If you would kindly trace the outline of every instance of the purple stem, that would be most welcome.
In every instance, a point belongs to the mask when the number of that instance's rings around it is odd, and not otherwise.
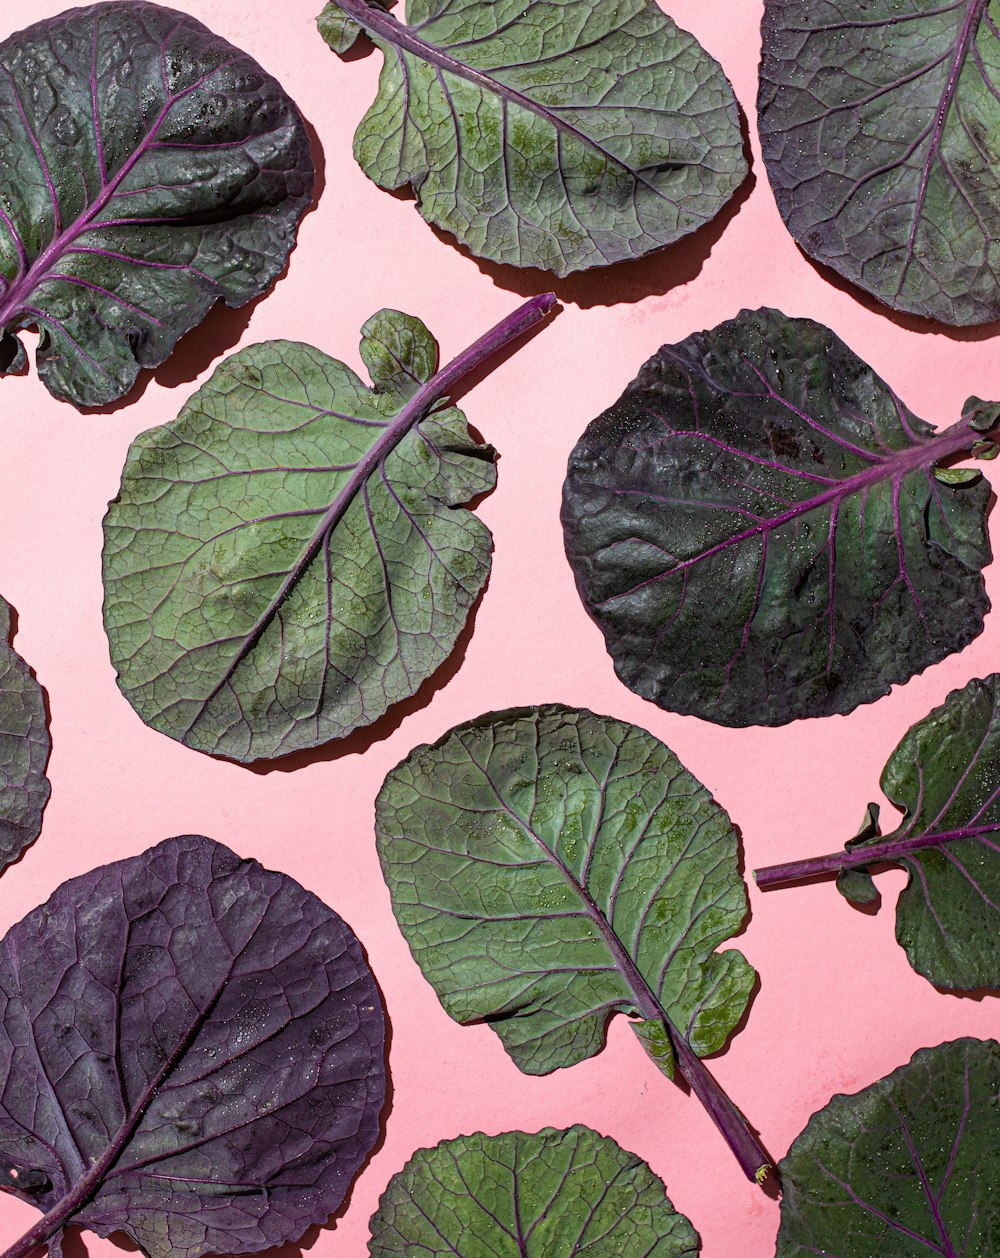
[[[750,1129],[745,1119],[671,1020],[604,912],[595,901],[588,890],[553,849],[545,844],[529,826],[525,832],[535,840],[546,859],[552,862],[584,905],[586,913],[603,939],[635,999],[637,1010],[643,1020],[661,1023],[667,1030],[681,1074],[704,1106],[750,1181],[762,1184],[773,1166],[771,1159]],[[470,757],[490,784],[499,804],[517,827],[524,828],[524,822],[505,801],[485,766],[479,763],[470,751]]]
[[[888,839],[880,843],[873,843],[851,850],[845,850],[824,856],[761,868],[753,872],[754,881],[762,890],[817,875],[837,874],[843,870],[864,869],[875,863],[896,861],[912,852],[958,840],[977,838],[985,834],[996,833],[1000,828],[993,824],[963,828],[945,832],[933,832],[901,839]]]
[[[293,588],[371,475],[416,423],[426,416],[438,401],[449,394],[457,383],[542,320],[558,302],[554,293],[546,293],[530,299],[486,333],[418,389],[358,463],[322,517],[308,545],[298,558],[277,592],[257,619],[211,692],[202,700],[197,714],[185,733],[190,733],[208,705],[230,681],[238,667],[253,648]]]
[[[667,1027],[681,1073],[710,1116],[737,1159],[745,1175],[750,1181],[762,1184],[774,1167],[771,1159],[750,1129],[744,1117],[685,1039],[661,1013]]]

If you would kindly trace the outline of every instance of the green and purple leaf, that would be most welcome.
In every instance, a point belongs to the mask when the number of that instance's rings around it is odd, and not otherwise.
[[[9,605],[0,597],[0,872],[17,859],[37,837],[41,828],[42,814],[50,794],[50,785],[44,772],[51,748],[44,692],[24,660],[11,648],[11,617]]]
[[[479,257],[522,267],[539,267],[559,275],[638,257],[671,243],[716,217],[747,174],[737,103],[718,63],[649,0],[407,0],[406,24],[368,0],[330,0],[319,20],[320,31],[336,52],[346,52],[364,30],[385,55],[378,96],[355,135],[355,155],[364,172],[383,189],[414,188],[422,217],[451,234]]]
[[[874,1258],[983,1258],[1000,1252],[1000,1156],[996,1136],[997,1100],[1000,1089],[1000,1044],[968,1038],[918,1051],[909,1063],[856,1095],[839,1095],[813,1116],[780,1165],[783,1192],[776,1258]]]
[[[662,707],[732,726],[779,725],[802,717],[846,713],[965,646],[981,631],[988,602],[980,569],[991,559],[986,524],[990,487],[975,471],[941,468],[960,455],[988,456],[1000,407],[971,398],[959,422],[939,434],[911,413],[885,383],[830,330],[812,321],[761,309],[662,349],[646,364],[618,402],[591,424],[571,455],[562,505],[566,547],[584,605],[603,631],[621,681]]]
[[[313,169],[303,119],[280,85],[250,58],[186,14],[135,0],[113,0],[44,20],[6,39],[0,47],[0,372],[22,368],[26,356],[16,332],[34,324],[42,333],[37,358],[39,375],[52,393],[79,406],[104,405],[129,391],[141,368],[157,366],[167,358],[179,338],[202,320],[218,299],[239,307],[267,290],[286,265],[298,222],[312,199]]]
[[[954,990],[1000,987],[1000,738],[1000,674],[972,680],[910,729],[890,758],[880,779],[883,792],[904,814],[899,827],[887,836],[870,824],[840,852],[757,870],[754,878],[763,889],[805,877],[836,873],[840,891],[856,902],[868,887],[869,901],[877,897],[869,869],[887,862],[900,865],[910,874],[897,905],[896,936],[916,970],[938,986]]]
[[[0,946],[0,1152],[6,1189],[44,1212],[38,1222],[3,1257],[26,1258],[43,1243],[57,1244],[65,1227],[76,1224],[103,1236],[124,1231],[150,1258],[199,1258],[208,1253],[250,1254],[294,1240],[336,1210],[377,1138],[385,1092],[384,1031],[379,993],[353,933],[336,914],[287,876],[266,871],[206,838],[188,835],[71,880],[9,932]]]
[[[463,504],[495,486],[494,450],[471,439],[463,413],[440,404],[458,381],[545,316],[555,299],[548,295],[532,299],[436,374],[437,345],[418,318],[383,310],[364,325],[361,352],[374,384],[368,389],[350,368],[307,345],[278,341],[246,348],[226,361],[184,408],[176,421],[141,435],[130,449],[119,494],[105,518],[105,623],[121,690],[147,724],[196,749],[244,761],[271,758],[339,738],[381,717],[390,705],[412,695],[451,652],[489,572],[492,541],[489,531]]]
[[[661,742],[632,725],[557,705],[485,715],[453,730],[432,746],[419,747],[387,777],[375,807],[378,849],[396,917],[415,959],[451,1017],[462,1023],[486,1019],[520,1070],[537,1075],[580,1062],[603,1048],[606,1022],[616,1011],[636,1018],[635,1032],[661,1070],[671,1077],[676,1064],[717,1125],[749,1178],[761,1178],[771,1161],[699,1058],[722,1050],[748,1006],[756,974],[739,951],[715,949],[740,929],[748,907],[739,868],[737,838],[728,817]]]
[[[696,1258],[701,1243],[689,1221],[672,1207],[663,1184],[644,1161],[589,1128],[578,1125],[566,1130],[547,1128],[535,1134],[516,1131],[489,1136],[479,1132],[416,1151],[389,1184],[371,1221],[370,1258],[403,1258],[408,1255],[507,1258],[551,1258],[588,1255],[597,1258]]]
[[[805,252],[895,309],[957,325],[980,324],[1000,318],[1000,154],[995,139],[1000,127],[1000,4],[993,0],[765,0],[758,118],[764,158],[782,217]]]

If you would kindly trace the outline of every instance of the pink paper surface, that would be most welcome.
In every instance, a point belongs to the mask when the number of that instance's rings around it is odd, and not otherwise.
[[[579,1066],[539,1079],[519,1074],[488,1027],[461,1028],[447,1017],[411,959],[392,917],[373,842],[373,801],[386,774],[413,748],[482,711],[558,700],[633,721],[660,736],[727,809],[742,832],[747,868],[833,849],[856,831],[888,755],[907,728],[955,687],[997,668],[1000,619],[994,613],[971,647],[854,714],[775,729],[728,730],[661,711],[618,683],[599,632],[583,611],[564,555],[558,513],[567,456],[588,422],[611,403],[654,349],[760,304],[826,322],[869,361],[918,413],[939,427],[954,422],[968,394],[1000,398],[1000,352],[983,334],[916,330],[829,281],[796,248],[777,214],[753,131],[762,0],[671,0],[663,6],[721,60],[747,116],[754,147],[753,178],[730,209],[693,239],[646,260],[549,285],[537,274],[479,265],[427,226],[407,199],[379,192],[352,161],[352,133],[375,93],[381,55],[340,60],[315,33],[316,0],[186,0],[186,9],[256,57],[290,91],[314,129],[325,184],[282,281],[250,310],[218,312],[112,413],[83,415],[49,397],[35,374],[0,381],[3,462],[0,501],[0,591],[18,612],[17,646],[49,692],[53,791],[40,840],[2,880],[0,931],[38,905],[62,880],[180,833],[202,832],[295,877],[343,915],[360,937],[382,989],[391,1026],[392,1097],[384,1117],[384,1141],[361,1174],[336,1224],[309,1232],[302,1245],[319,1258],[361,1258],[379,1195],[413,1150],[465,1132],[588,1124],[646,1159],[702,1235],[704,1258],[770,1258],[778,1223],[778,1203],[747,1183],[697,1100],[659,1076],[621,1018],[612,1022],[606,1051]],[[225,353],[273,336],[309,341],[361,371],[358,328],[374,310],[391,305],[424,318],[448,359],[531,294],[552,286],[563,311],[461,399],[470,423],[501,452],[498,488],[478,509],[496,538],[492,576],[458,655],[410,701],[365,733],[270,771],[254,771],[198,754],[145,727],[117,690],[101,622],[101,521],[133,436],[172,417]],[[893,937],[893,905],[906,876],[879,875],[884,907],[876,918],[858,913],[827,882],[764,894],[750,885],[752,916],[737,943],[761,975],[745,1026],[709,1065],[777,1158],[832,1093],[859,1089],[908,1060],[915,1049],[961,1035],[1000,1035],[1000,1002],[940,994],[912,971]],[[62,10],[60,0],[4,0],[0,36]],[[34,1210],[6,1197],[0,1199],[0,1251],[34,1222]],[[88,1234],[85,1250],[96,1256],[120,1251]],[[992,599],[1000,602],[1000,569],[985,573]]]

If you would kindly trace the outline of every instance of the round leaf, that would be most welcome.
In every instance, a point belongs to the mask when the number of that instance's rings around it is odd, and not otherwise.
[[[46,1213],[24,1253],[75,1223],[105,1236],[123,1230],[152,1258],[198,1258],[206,1253],[249,1254],[294,1240],[335,1211],[377,1137],[385,1089],[382,1012],[377,988],[353,933],[335,913],[285,875],[272,873],[205,838],[188,835],[72,880],[9,932],[0,946],[0,1156],[13,1171],[4,1186]]]
[[[947,1258],[996,1254],[1000,1240],[1000,1155],[996,1138],[997,1096],[1000,1091],[1000,1046],[995,1042],[964,1039],[917,1052],[909,1063],[855,1096],[839,1095],[813,1117],[780,1165],[783,1192],[776,1258],[812,1258],[816,1253],[844,1258],[928,1258],[932,1253]]]
[[[316,746],[377,720],[392,703],[409,696],[447,658],[488,575],[492,540],[486,527],[459,505],[494,487],[493,450],[471,440],[463,414],[452,407],[428,415],[439,394],[420,391],[436,367],[436,345],[422,322],[398,312],[384,310],[365,325],[362,352],[376,386],[369,390],[349,368],[307,345],[278,341],[250,347],[227,360],[169,424],[140,435],[129,452],[120,490],[105,519],[105,623],[121,689],[146,723],[191,747],[248,762]]]
[[[777,725],[802,717],[848,712],[967,644],[980,632],[988,603],[980,570],[990,557],[985,518],[991,490],[983,479],[945,484],[934,475],[938,462],[975,449],[996,410],[971,398],[961,421],[939,435],[908,411],[891,389],[831,331],[814,322],[762,309],[658,351],[615,405],[591,424],[571,455],[562,508],[566,546],[582,599],[603,632],[619,676],[626,685],[665,708],[734,726]]]
[[[567,1130],[545,1129],[535,1134],[510,1132],[492,1137],[477,1133],[417,1151],[390,1183],[372,1220],[369,1252],[372,1258],[402,1258],[409,1255],[458,1255],[462,1258],[561,1258],[584,1253],[590,1258],[694,1258],[701,1244],[689,1221],[673,1209],[661,1182],[642,1160],[584,1126]]]
[[[426,0],[408,0],[406,25],[367,0],[341,0],[327,4],[319,22],[322,34],[337,51],[346,51],[363,28],[385,55],[378,96],[355,135],[355,155],[366,174],[383,189],[414,188],[420,213],[481,257],[522,267],[539,267],[560,275],[640,256],[675,241],[716,216],[747,174],[737,103],[719,65],[650,0],[465,0],[460,4],[428,4]]]
[[[701,1057],[722,1048],[747,1007],[755,973],[738,950],[714,951],[738,930],[747,912],[735,834],[726,814],[662,743],[633,725],[556,705],[486,715],[453,730],[435,745],[419,747],[388,776],[375,806],[378,849],[397,920],[415,958],[451,1016],[462,1023],[486,1018],[520,1069],[533,1075],[570,1065],[601,1050],[608,1016],[617,1011],[641,1017],[640,1038],[656,1049],[664,1017]]]

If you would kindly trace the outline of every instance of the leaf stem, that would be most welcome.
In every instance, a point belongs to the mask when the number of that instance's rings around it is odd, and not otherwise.
[[[521,828],[535,842],[546,859],[556,867],[568,885],[582,901],[587,915],[601,936],[634,998],[637,1012],[643,1020],[661,1023],[668,1033],[680,1073],[704,1106],[750,1181],[762,1184],[773,1166],[771,1159],[750,1129],[745,1118],[717,1082],[672,1021],[608,918],[589,891],[554,849],[543,842],[537,832],[520,817],[505,800],[486,769],[473,759],[490,784],[499,805],[515,826]]]
[[[318,553],[326,537],[339,522],[369,477],[414,426],[461,380],[545,318],[558,301],[552,292],[533,297],[483,335],[423,385],[403,407],[357,464],[325,512],[310,540],[288,573],[281,585],[245,636],[214,687],[201,701],[196,714],[182,737],[188,737],[211,702],[229,682],[242,662],[252,650],[294,587]]]
[[[896,861],[912,852],[958,840],[977,838],[985,834],[997,833],[1000,827],[994,824],[962,828],[944,832],[933,832],[901,838],[890,836],[884,840],[818,857],[765,867],[753,871],[754,881],[763,890],[814,876],[838,874],[843,870],[865,869],[873,864]]]
[[[772,1161],[738,1109],[682,1035],[665,1019],[681,1073],[712,1119],[750,1181],[762,1184],[773,1170]]]

